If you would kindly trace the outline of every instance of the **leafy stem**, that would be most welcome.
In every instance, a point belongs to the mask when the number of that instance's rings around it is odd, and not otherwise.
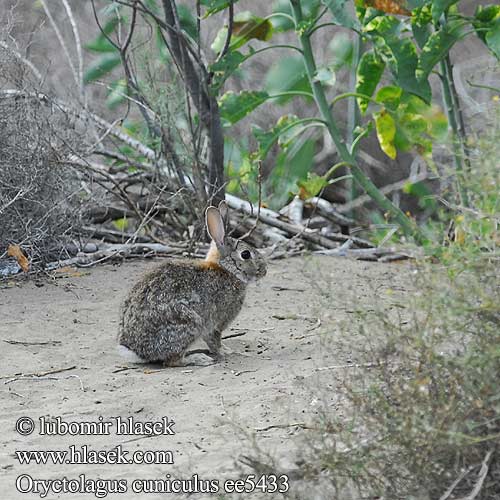
[[[390,213],[394,217],[401,227],[406,235],[418,235],[418,230],[412,221],[397,207],[387,198],[385,197],[360,168],[355,158],[348,149],[337,126],[329,106],[323,87],[320,82],[315,79],[317,69],[310,39],[310,33],[302,30],[297,33],[302,47],[304,61],[308,78],[312,88],[316,103],[325,123],[331,137],[343,162],[351,166],[352,175],[356,181],[377,204],[383,210]],[[295,20],[297,26],[299,26],[304,22],[300,0],[290,0]]]

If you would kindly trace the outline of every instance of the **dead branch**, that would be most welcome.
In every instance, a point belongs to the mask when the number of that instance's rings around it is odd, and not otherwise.
[[[46,270],[53,270],[61,267],[68,266],[89,267],[104,261],[119,258],[118,259],[149,255],[177,255],[182,253],[183,249],[156,243],[135,243],[131,244],[108,244],[98,251],[91,254],[84,254],[68,259],[61,261],[51,262],[46,265]]]
[[[369,363],[362,363],[338,365],[334,365],[315,368],[317,369],[315,371],[321,372],[320,371],[334,370],[338,369],[355,368],[369,368],[378,367],[386,363],[382,362],[371,362]]]
[[[139,141],[131,137],[126,133],[121,131],[119,127],[108,122],[96,114],[89,111],[85,111],[77,110],[58,99],[54,99],[43,93],[39,92],[29,92],[12,89],[5,89],[0,91],[0,98],[5,99],[11,98],[12,99],[19,98],[34,99],[51,107],[53,106],[70,115],[79,118],[86,117],[94,121],[96,125],[105,130],[109,131],[110,134],[124,143],[151,161],[157,162],[158,156],[156,152]]]
[[[339,212],[339,209],[335,208],[333,204],[322,198],[314,197],[307,200],[306,199],[306,203],[313,205],[318,214],[322,216],[326,219],[332,222],[341,226],[353,226],[356,224],[354,220],[346,216]]]
[[[3,342],[13,345],[32,346],[43,346],[47,345],[52,346],[59,345],[63,342],[54,340],[50,341],[43,342],[43,341],[39,342],[17,341],[15,340],[3,339]]]
[[[285,216],[294,224],[298,225],[302,225],[303,221],[304,201],[300,197],[296,195],[290,203],[281,209],[280,209],[279,213]],[[307,225],[310,228],[310,219]]]
[[[71,366],[42,372],[26,373],[19,373],[12,375],[0,376],[0,380],[20,378],[32,377],[36,378],[45,377],[45,376],[63,372],[72,370],[77,368],[76,364]]]
[[[337,249],[337,242],[345,242],[350,240],[360,248],[373,248],[372,244],[366,240],[341,234],[332,233],[327,236],[322,235],[304,226],[292,224],[279,219],[279,214],[269,209],[256,207],[247,201],[226,193],[226,201],[230,207],[252,217],[258,214],[261,222],[278,229],[292,236],[296,236],[327,249]],[[112,135],[122,141],[153,162],[157,161],[157,154],[139,141],[132,138],[113,125],[91,112],[86,112],[87,116],[94,121],[97,125],[110,131]],[[65,112],[77,116],[81,116],[78,112],[59,100],[53,100],[41,93],[32,93],[14,90],[5,90],[0,92],[0,98],[11,98],[20,97],[37,99],[49,105],[55,105]],[[88,162],[78,161],[74,157],[73,162],[89,168],[94,168],[104,175],[108,174],[101,168]],[[128,205],[134,210],[138,216],[142,220],[141,214],[137,214],[137,208],[133,202]],[[186,185],[192,186],[191,180],[186,177]],[[337,209],[343,212],[346,206]],[[113,178],[109,181],[117,182]]]
[[[270,425],[263,427],[257,427],[253,429],[257,432],[262,432],[274,429],[284,429],[292,427],[298,427],[302,429],[313,429],[313,428],[302,422],[293,422],[295,423],[283,424],[278,424]]]
[[[488,474],[489,466],[494,450],[489,450],[486,454],[482,463],[481,468],[478,475],[477,481],[472,490],[467,496],[457,499],[460,500],[474,500],[480,493],[484,482]]]
[[[98,227],[86,226],[80,227],[80,231],[96,238],[101,238],[105,240],[109,241],[113,243],[117,243],[124,242],[124,240],[132,241],[133,240],[138,243],[149,243],[153,240],[146,236],[139,236],[132,233]]]
[[[455,489],[461,481],[465,478],[467,474],[469,474],[474,467],[470,467],[461,472],[461,473],[439,499],[440,500],[448,500]]]
[[[262,203],[262,183],[263,179],[262,174],[262,161],[258,161],[258,175],[257,179],[258,189],[257,215],[254,223],[247,233],[240,238],[245,239],[251,236],[257,227],[260,219],[260,214]],[[230,5],[232,6],[232,1]]]
[[[362,248],[370,248],[374,247],[371,243],[363,239],[340,234],[331,234],[326,237],[304,226],[294,225],[290,223],[279,220],[279,214],[269,209],[260,209],[260,220],[266,224],[279,229],[294,236],[299,236],[304,239],[328,249],[335,249],[339,246],[335,242],[343,242],[351,240],[358,246]],[[231,208],[241,211],[246,214],[252,216],[257,212],[256,208],[249,202],[230,195],[226,193],[226,201]]]

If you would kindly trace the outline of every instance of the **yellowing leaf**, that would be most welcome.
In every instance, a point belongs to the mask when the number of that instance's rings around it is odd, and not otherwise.
[[[24,272],[29,272],[30,264],[27,258],[24,254],[19,245],[9,245],[7,252],[8,256],[14,257],[17,261],[19,265]]]
[[[322,189],[328,185],[328,181],[323,176],[319,176],[315,173],[309,173],[306,180],[299,180],[297,183],[299,187],[299,197],[303,200],[305,200],[318,195]]]
[[[395,159],[397,154],[396,148],[394,144],[394,140],[396,135],[396,127],[394,118],[386,111],[385,110],[374,114],[377,136],[381,148],[391,159]]]

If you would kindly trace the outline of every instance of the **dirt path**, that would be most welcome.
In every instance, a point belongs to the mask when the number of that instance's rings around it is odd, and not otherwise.
[[[151,261],[127,262],[118,266],[105,265],[76,276],[17,284],[0,282],[0,395],[2,403],[0,410],[0,500],[40,498],[40,494],[16,492],[16,479],[24,474],[20,488],[35,489],[35,479],[85,479],[90,490],[97,479],[121,480],[127,487],[127,493],[107,495],[111,499],[183,497],[178,495],[132,493],[132,482],[137,479],[190,478],[196,472],[200,478],[222,480],[240,477],[234,462],[246,452],[238,425],[246,432],[256,433],[262,445],[291,460],[290,434],[302,431],[296,427],[278,427],[284,424],[307,421],[315,410],[315,402],[306,384],[331,384],[332,394],[335,390],[335,371],[317,371],[318,367],[355,362],[358,341],[356,321],[350,321],[350,332],[339,326],[358,309],[367,310],[379,299],[387,306],[403,301],[408,287],[409,266],[405,264],[378,264],[323,257],[310,259],[302,258],[271,262],[267,278],[249,290],[245,309],[225,335],[244,333],[225,342],[235,353],[218,365],[202,368],[161,369],[157,366],[139,367],[125,364],[117,355],[115,343],[119,305],[127,290],[144,270],[157,264]],[[136,451],[167,450],[161,460],[175,464],[50,464],[20,464],[14,452],[26,450],[68,450],[69,445],[109,451],[121,443],[130,456]],[[51,422],[49,416],[67,422],[110,422],[110,435],[40,435],[40,416]],[[116,435],[116,419],[133,417],[138,422],[158,422],[165,416],[176,421],[172,427],[165,425],[160,436]],[[35,423],[34,433],[24,436],[15,431],[15,425],[20,417],[30,417]],[[49,492],[45,498],[95,499],[92,492],[68,494]],[[324,347],[323,338],[347,338],[344,348],[335,352]],[[38,377],[20,375],[64,370]],[[189,498],[209,498],[202,493]],[[210,497],[233,498],[230,494]],[[110,490],[118,485],[102,484]],[[280,498],[277,493],[266,498]]]

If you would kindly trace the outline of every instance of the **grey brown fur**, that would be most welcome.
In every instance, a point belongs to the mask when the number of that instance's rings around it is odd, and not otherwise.
[[[183,260],[171,260],[161,265],[142,278],[131,290],[122,307],[120,325],[119,344],[126,347],[145,361],[161,361],[167,366],[183,366],[189,364],[204,365],[212,363],[220,357],[221,333],[239,313],[243,304],[248,283],[265,275],[266,271],[265,262],[255,249],[243,242],[225,236],[223,220],[224,209],[211,207],[207,211],[207,226],[213,241],[212,248],[205,261]],[[189,347],[199,336],[207,343],[210,355],[198,354],[184,355]]]

